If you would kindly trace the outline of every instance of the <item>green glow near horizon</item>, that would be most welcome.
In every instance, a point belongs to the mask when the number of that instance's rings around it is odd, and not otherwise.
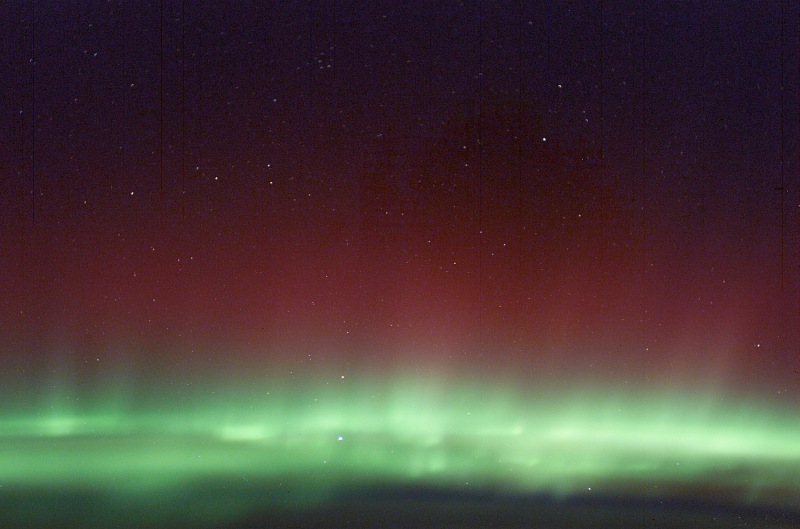
[[[800,495],[800,415],[768,406],[757,407],[678,392],[638,394],[597,390],[520,391],[507,386],[404,378],[362,383],[319,377],[291,387],[285,385],[268,390],[249,385],[195,391],[189,396],[161,388],[144,402],[55,403],[38,410],[0,415],[0,483],[6,491],[15,487],[98,487],[125,495],[168,498],[197,483],[214,480],[252,482],[278,489],[292,482],[294,499],[300,503],[322,501],[349,487],[376,484],[419,485],[463,489],[477,488],[558,496],[597,494],[653,497],[686,495],[685,490],[702,490],[708,496],[734,502],[787,505]]]

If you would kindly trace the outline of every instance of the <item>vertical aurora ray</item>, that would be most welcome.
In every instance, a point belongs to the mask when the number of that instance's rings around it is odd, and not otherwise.
[[[540,527],[797,529],[800,525],[800,204],[797,115],[800,44],[797,2],[511,2],[390,2],[209,2],[90,2],[5,2],[0,79],[0,225],[0,527],[275,527],[344,526],[362,511],[372,527]],[[265,523],[262,516],[292,511],[296,523]],[[443,523],[421,523],[417,511]]]

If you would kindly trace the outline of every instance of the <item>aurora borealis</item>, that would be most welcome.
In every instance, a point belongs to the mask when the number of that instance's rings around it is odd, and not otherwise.
[[[535,392],[484,384],[473,386],[407,376],[385,383],[314,379],[297,384],[288,376],[265,392],[260,382],[179,399],[168,391],[147,403],[127,402],[124,408],[108,404],[108,400],[51,407],[50,412],[24,412],[3,419],[1,482],[6,489],[101,490],[139,513],[125,522],[133,527],[152,517],[165,516],[174,522],[168,498],[196,502],[203,508],[183,509],[180,521],[220,522],[262,510],[301,509],[331,503],[370,486],[419,487],[476,493],[546,495],[553,498],[617,496],[666,500],[712,499],[738,505],[793,509],[800,490],[800,432],[793,409],[763,409],[713,396],[661,394],[635,395],[566,391]],[[184,496],[199,483],[204,484],[204,494],[191,501]],[[225,489],[234,481],[241,498],[232,502]],[[38,519],[53,524],[53,513],[43,508]]]
[[[800,522],[800,193],[798,185],[798,2],[490,2],[305,0],[280,2],[40,0],[4,3],[9,22],[0,33],[5,68],[0,69],[0,402],[0,527],[433,527],[796,528]]]

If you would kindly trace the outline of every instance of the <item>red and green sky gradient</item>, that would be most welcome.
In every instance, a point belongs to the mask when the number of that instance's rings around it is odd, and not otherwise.
[[[523,494],[592,500],[600,493],[613,511],[621,498],[638,498],[665,517],[665,500],[695,501],[692,516],[745,515],[761,523],[762,507],[794,528],[800,459],[800,188],[798,184],[798,4],[791,2],[512,2],[378,1],[360,5],[339,0],[283,2],[37,0],[6,5],[0,37],[0,498],[0,526],[53,526],[67,516],[81,526],[141,525],[141,516],[166,527],[230,522],[280,505],[369,498],[368,490],[397,487],[425,499],[437,494]],[[98,512],[97,492],[109,510]]]
[[[16,24],[3,36],[14,73],[4,87],[3,183],[2,333],[8,358],[32,371],[61,354],[76,364],[134,350],[156,365],[210,360],[211,364],[306,361],[308,355],[380,369],[412,363],[458,369],[510,368],[520,376],[569,376],[650,380],[662,377],[798,393],[796,103],[787,87],[796,86],[795,41],[784,34],[784,68],[780,66],[779,6],[748,6],[738,10],[668,6],[626,10],[608,7],[602,32],[588,6],[461,7],[450,5],[353,7],[328,3],[263,7],[165,4],[163,13],[154,7],[120,2],[13,8]]]

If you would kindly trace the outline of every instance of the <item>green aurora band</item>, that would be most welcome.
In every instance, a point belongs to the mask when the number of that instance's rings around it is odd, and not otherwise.
[[[22,490],[99,490],[132,504],[161,505],[162,514],[197,486],[205,490],[204,509],[189,507],[194,518],[222,520],[272,506],[306,506],[335,501],[344,491],[386,486],[420,486],[462,491],[481,490],[513,494],[542,494],[557,498],[598,495],[661,498],[698,497],[737,504],[795,508],[800,492],[800,420],[796,411],[778,405],[734,400],[683,391],[660,392],[557,389],[535,390],[488,382],[406,376],[358,379],[336,375],[309,377],[292,383],[272,384],[268,391],[256,384],[195,386],[191,392],[162,384],[140,398],[58,398],[35,409],[21,405],[0,417],[0,495]],[[226,488],[261,492],[235,501],[221,492]]]

